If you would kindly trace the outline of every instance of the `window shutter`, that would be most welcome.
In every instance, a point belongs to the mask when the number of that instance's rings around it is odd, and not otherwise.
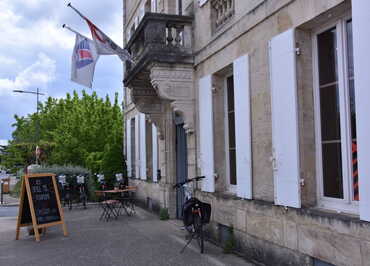
[[[370,63],[369,45],[370,39],[370,15],[370,2],[367,0],[357,0],[352,1],[353,23],[354,64],[355,93],[356,105],[357,148],[358,162],[359,192],[360,201],[359,203],[360,209],[360,220],[370,221],[370,137],[370,126],[368,116],[369,116],[370,108],[369,102],[370,96],[369,83],[370,85],[370,73],[369,75]]]
[[[126,121],[126,159],[127,173],[128,177],[131,177],[132,175],[132,171],[131,166],[132,168],[131,155],[131,121],[132,120],[128,119]]]
[[[157,12],[157,0],[151,0],[151,12]]]
[[[234,91],[235,113],[235,132],[236,150],[237,184],[237,195],[242,198],[252,199],[252,172],[251,141],[251,129],[250,106],[249,60],[249,56],[245,55],[235,60],[233,65],[234,79]]]
[[[201,7],[206,4],[206,2],[209,0],[198,0],[198,3],[200,7]]]
[[[140,22],[140,19],[138,15],[135,19],[135,31],[138,27]]]
[[[155,182],[159,181],[157,179],[158,161],[158,134],[156,126],[153,123],[152,126],[152,156],[153,162],[152,160],[153,177],[153,181]]]
[[[140,127],[139,125],[140,131],[140,178],[144,180],[148,179],[147,178],[146,167],[146,123],[145,114],[140,113],[142,114],[139,115],[140,119]]]
[[[273,38],[269,43],[270,53],[271,100],[272,116],[272,135],[273,147],[272,156],[274,180],[275,198],[275,204],[299,208],[301,207],[300,192],[300,175],[299,152],[299,144],[297,104],[296,62],[294,29],[291,29]]]
[[[139,135],[140,137],[139,130],[139,115],[138,113],[135,117],[135,178],[139,178],[140,176],[140,155],[139,150],[140,146],[140,142]]]
[[[145,14],[145,5],[142,5],[139,10],[139,21],[138,25],[140,22],[143,18]]]
[[[210,75],[200,79],[199,84],[199,129],[200,151],[200,157],[199,166],[201,170],[201,175],[207,176],[202,183],[202,190],[208,192],[214,192],[215,188],[214,179],[214,158],[213,135],[213,115],[212,92],[212,79]]]

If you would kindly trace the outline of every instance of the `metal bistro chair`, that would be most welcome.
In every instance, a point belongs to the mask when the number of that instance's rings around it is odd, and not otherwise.
[[[105,191],[95,191],[96,195],[98,199],[99,206],[101,207],[102,212],[99,218],[99,220],[105,219],[105,221],[109,221],[109,219],[113,218],[117,219],[119,215],[120,201],[115,199],[109,199],[104,192]]]
[[[125,189],[132,189],[131,191],[121,192],[118,199],[120,203],[120,207],[119,211],[121,212],[123,209],[129,217],[135,214],[136,213],[135,208],[135,193],[136,187],[123,186],[120,188]]]

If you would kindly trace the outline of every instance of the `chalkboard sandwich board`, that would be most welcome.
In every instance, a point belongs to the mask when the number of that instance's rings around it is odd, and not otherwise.
[[[20,202],[16,233],[16,239],[19,240],[20,227],[29,226],[33,226],[36,241],[40,241],[39,229],[57,225],[62,225],[64,234],[64,237],[68,235],[63,213],[61,206],[58,190],[54,174],[32,174],[24,176],[21,187]]]

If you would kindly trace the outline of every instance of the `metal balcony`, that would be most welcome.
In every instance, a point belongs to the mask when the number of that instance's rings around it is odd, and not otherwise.
[[[150,67],[153,63],[186,64],[193,64],[192,43],[192,24],[193,18],[189,16],[184,16],[154,13],[146,13],[125,48],[130,52],[134,59],[135,63],[126,62],[126,70],[124,82],[125,86],[129,86],[131,82],[139,75],[150,71]]]

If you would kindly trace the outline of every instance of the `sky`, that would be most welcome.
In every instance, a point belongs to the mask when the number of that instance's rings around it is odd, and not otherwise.
[[[96,91],[101,98],[108,94],[112,99],[117,91],[122,101],[122,88],[123,70],[122,63],[117,56],[100,56],[96,66],[94,80],[92,89],[84,87],[70,81],[71,61],[72,52],[75,41],[75,34],[61,27],[64,23],[87,37],[91,38],[91,34],[85,21],[70,8],[66,6],[69,2],[87,17],[120,46],[122,46],[122,1],[116,0],[93,1],[89,0],[0,0],[0,34],[1,38],[0,45],[0,140],[11,140],[11,134],[14,129],[10,126],[15,122],[14,115],[23,116],[36,111],[36,95],[16,93],[12,90],[19,90],[36,91],[37,87],[46,96],[40,96],[40,102],[44,101],[50,96],[56,98],[64,98],[67,92],[71,93],[75,90],[80,93],[84,89],[89,93]]]

